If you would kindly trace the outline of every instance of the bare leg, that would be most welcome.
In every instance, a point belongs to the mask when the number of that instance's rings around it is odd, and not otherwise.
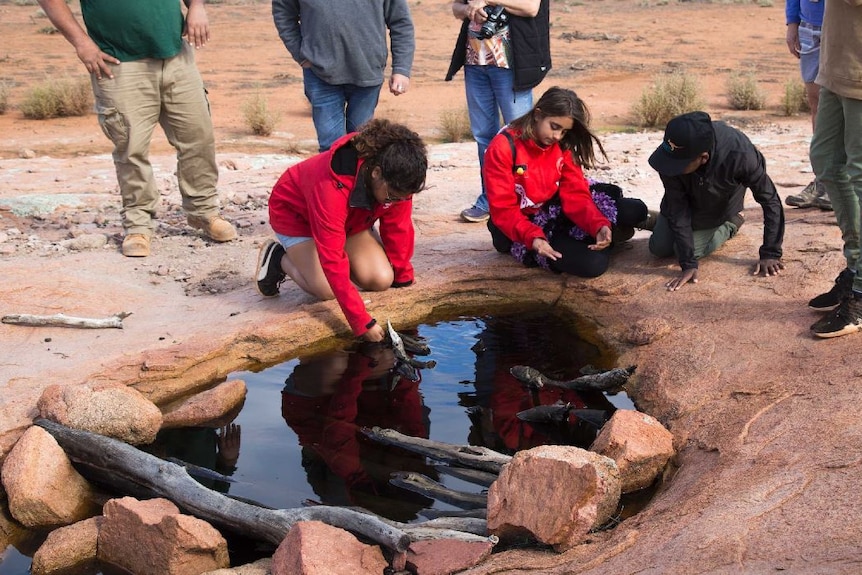
[[[322,269],[314,240],[309,240],[293,246],[287,249],[281,261],[281,266],[285,273],[304,291],[322,300],[329,300],[335,297]]]

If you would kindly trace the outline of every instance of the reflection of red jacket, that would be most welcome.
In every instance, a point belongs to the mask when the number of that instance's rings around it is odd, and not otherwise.
[[[317,452],[335,474],[344,479],[348,487],[368,478],[360,458],[360,428],[364,426],[376,426],[394,429],[408,435],[419,437],[427,437],[428,432],[423,423],[422,399],[418,389],[419,383],[401,380],[394,390],[363,390],[363,383],[368,379],[372,369],[370,359],[360,354],[352,354],[350,363],[334,394],[311,397],[291,394],[287,389],[282,395],[282,414],[286,422],[297,435],[301,446],[310,448]]]
[[[539,403],[533,403],[532,394],[527,390],[506,370],[498,370],[494,376],[494,392],[491,398],[494,430],[503,441],[506,447],[511,450],[527,449],[546,443],[546,438],[535,430],[531,424],[522,421],[515,416],[518,412],[541,405],[551,405],[560,400],[566,403],[571,403],[573,408],[583,408],[587,406],[576,392],[557,387],[546,386],[538,391]]]
[[[414,248],[414,230],[411,218],[412,200],[383,205],[375,201],[371,192],[357,176],[363,161],[358,160],[355,175],[336,174],[332,167],[333,153],[349,146],[353,133],[338,139],[330,149],[293,166],[283,173],[273,189],[269,202],[270,225],[279,234],[296,237],[310,237],[314,239],[325,276],[355,335],[362,335],[371,320],[360,295],[350,279],[350,265],[344,248],[346,237],[371,228],[379,219],[379,229],[385,252],[394,270],[394,282],[409,283],[415,278],[411,260]]]
[[[517,165],[525,167],[523,174],[514,174],[511,144],[502,132],[492,139],[485,154],[483,165],[483,177],[490,207],[491,220],[510,240],[522,243],[530,250],[536,238],[546,238],[541,228],[529,221],[528,216],[536,213],[543,204],[559,194],[563,211],[570,220],[594,238],[601,227],[612,225],[595,205],[581,167],[574,163],[571,153],[562,150],[557,143],[543,149],[532,138],[525,140],[520,138],[520,132],[507,129],[512,136],[515,144]]]

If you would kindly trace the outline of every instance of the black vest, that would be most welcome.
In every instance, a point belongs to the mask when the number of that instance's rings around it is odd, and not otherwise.
[[[510,62],[514,76],[514,91],[521,91],[531,89],[539,84],[551,68],[551,59],[549,35],[549,0],[541,0],[537,15],[531,18],[509,15],[509,28],[512,50],[512,62]],[[465,64],[469,21],[465,20],[462,25],[445,80],[449,82]]]

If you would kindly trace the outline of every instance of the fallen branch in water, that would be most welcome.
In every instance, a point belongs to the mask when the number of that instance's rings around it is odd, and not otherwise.
[[[393,473],[390,480],[391,484],[464,509],[479,509],[487,507],[487,495],[470,493],[450,489],[426,476],[418,473],[401,471]]]
[[[384,429],[377,427],[370,428],[363,428],[363,433],[368,437],[376,441],[390,445],[396,445],[408,450],[421,454],[441,462],[452,463],[493,473],[498,474],[503,466],[511,461],[512,457],[481,446],[454,445],[431,440],[408,436],[391,429]]]
[[[295,509],[266,509],[235,500],[207,488],[191,478],[184,468],[137,449],[121,441],[89,432],[72,429],[49,420],[38,419],[33,422],[50,433],[74,463],[81,464],[107,485],[136,486],[170,500],[187,513],[244,534],[248,537],[279,545],[293,525],[300,521],[317,520],[361,535],[399,553],[406,552],[411,538],[403,531],[385,523],[374,517],[345,508],[325,506]]]
[[[114,328],[123,329],[122,320],[131,315],[131,312],[120,312],[108,318],[96,319],[75,317],[62,314],[57,314],[45,316],[26,314],[15,314],[7,315],[2,317],[1,323],[41,327],[47,326],[54,327],[71,327],[91,329]]]

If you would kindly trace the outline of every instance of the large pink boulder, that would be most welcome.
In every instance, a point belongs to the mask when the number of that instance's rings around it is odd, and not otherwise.
[[[651,416],[635,410],[616,410],[610,420],[606,423],[590,448],[590,450],[615,460],[620,472],[622,493],[627,493],[647,487],[653,483],[674,453],[672,434],[657,420]]]
[[[576,447],[547,445],[519,452],[513,458],[503,469],[498,478],[489,488],[487,519],[489,531],[503,539],[530,533],[537,541],[554,546],[557,551],[564,551],[582,542],[589,531],[607,522],[617,509],[620,496],[620,478],[615,462],[611,459]]]
[[[103,517],[95,517],[52,531],[33,556],[31,568],[31,575],[49,575],[60,572],[68,573],[79,569],[83,571],[86,566],[94,564],[97,557],[97,543],[99,527]]]
[[[133,445],[140,445],[152,443],[162,423],[162,415],[158,407],[133,388],[115,383],[92,383],[88,384],[66,386],[50,385],[44,390],[36,405],[41,417],[55,421],[71,428],[88,431],[121,440]]]
[[[229,414],[238,412],[244,402],[247,391],[246,384],[241,380],[231,380],[220,384],[213,388],[195,395],[164,411],[162,428],[191,427],[201,426],[208,423],[218,427],[220,420]]]
[[[160,499],[140,501],[130,497],[109,500],[104,507],[104,519],[98,536],[98,556],[100,560],[119,566],[137,575],[196,575],[229,566],[227,543],[218,531],[206,522],[191,516],[180,514],[178,508],[168,500]]]
[[[2,483],[7,494],[10,512],[15,519],[25,526],[33,528],[50,528],[71,524],[98,514],[101,507],[96,503],[97,495],[90,485],[72,466],[64,451],[47,431],[37,426],[31,426],[19,439],[3,463],[2,472]]]
[[[271,568],[272,575],[380,575],[388,565],[379,547],[363,544],[352,534],[342,529],[317,521],[300,521],[293,526],[275,552]]]

